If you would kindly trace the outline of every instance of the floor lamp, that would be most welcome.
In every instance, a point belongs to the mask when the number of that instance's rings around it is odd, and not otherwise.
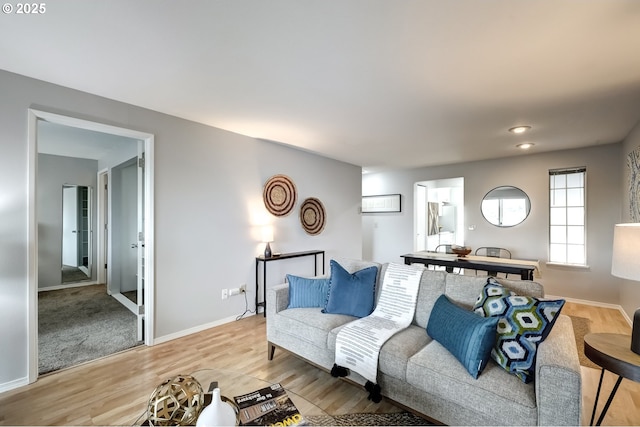
[[[614,230],[612,261],[612,266],[611,271],[614,276],[635,281],[640,281],[640,260],[637,255],[637,251],[640,246],[640,223],[628,223],[624,224],[616,224]],[[631,350],[640,355],[640,307],[635,311],[634,315],[631,339]]]

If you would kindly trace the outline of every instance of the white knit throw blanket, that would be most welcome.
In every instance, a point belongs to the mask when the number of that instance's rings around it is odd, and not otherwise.
[[[340,330],[337,336],[335,362],[339,366],[344,367],[358,373],[371,382],[377,383],[377,374],[379,351],[383,344],[396,333],[408,327],[411,323],[414,316],[419,286],[424,266],[420,265],[409,265],[390,263],[386,270],[379,299],[375,310],[368,316],[349,323]]]

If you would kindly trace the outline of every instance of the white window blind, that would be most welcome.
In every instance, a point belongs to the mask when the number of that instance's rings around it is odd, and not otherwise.
[[[586,265],[586,167],[554,170],[549,171],[550,204],[549,221],[549,262],[574,265]]]

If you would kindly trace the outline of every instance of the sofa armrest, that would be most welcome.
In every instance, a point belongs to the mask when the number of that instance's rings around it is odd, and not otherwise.
[[[559,315],[549,335],[543,342],[539,344],[536,356],[536,379],[535,385],[539,425],[581,425],[581,405],[582,401],[581,384],[581,373],[578,354],[571,319],[565,315]]]
[[[275,315],[277,312],[285,310],[288,306],[289,302],[289,285],[286,283],[277,285],[267,289],[266,304],[267,313],[267,317],[271,315]]]

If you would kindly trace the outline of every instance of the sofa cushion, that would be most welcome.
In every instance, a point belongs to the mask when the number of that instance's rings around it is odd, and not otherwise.
[[[289,301],[288,308],[293,308],[324,307],[327,301],[329,286],[329,278],[307,278],[286,274],[289,285]]]
[[[490,354],[496,338],[496,325],[499,318],[484,317],[455,305],[444,295],[440,295],[433,308],[426,332],[453,354],[456,358],[467,370],[472,377],[477,378],[491,358]]]
[[[406,380],[406,372],[408,360],[413,356],[432,340],[426,333],[424,329],[414,325],[410,325],[409,327],[399,332],[389,339],[383,346],[380,351],[378,369],[385,374],[402,380]]]
[[[483,288],[487,281],[487,276],[472,276],[453,274],[446,274],[446,291],[444,292],[451,301],[465,308],[471,309],[477,301],[477,296],[481,293]],[[538,298],[544,297],[544,291],[542,285],[536,282],[519,280],[511,280],[500,278],[492,278],[506,288],[520,295],[526,295]]]
[[[308,342],[320,348],[326,348],[327,344],[327,339],[329,332],[337,327],[357,319],[353,316],[341,315],[329,315],[322,313],[321,308],[295,308],[285,310],[277,313],[278,319],[278,328],[282,330],[286,330],[289,334],[297,336],[297,341]]]
[[[378,366],[379,371],[383,373],[404,381],[406,377],[406,370],[408,360],[432,340],[425,332],[424,328],[419,327],[411,324],[409,327],[400,331],[387,340],[381,348],[379,353]],[[337,335],[344,325],[341,325],[330,332],[328,339],[328,349],[335,352]]]
[[[375,299],[375,294],[378,271],[378,267],[374,266],[365,268],[354,273],[350,273],[337,262],[331,259],[330,263],[331,273],[329,285],[329,293],[327,303],[323,311],[326,313],[349,315],[359,317],[364,317],[369,315],[373,311]]]
[[[457,405],[484,414],[487,418],[492,419],[495,425],[508,424],[537,425],[537,411],[534,384],[525,384],[516,377],[508,373],[491,360],[478,378],[474,379],[452,354],[434,339],[408,361],[406,379],[409,384],[428,393],[435,393],[440,397],[449,401],[452,406]]]
[[[445,289],[445,277],[447,273],[443,271],[428,270],[424,270],[422,276],[418,293],[416,310],[414,320],[414,324],[424,329],[426,328],[433,306],[440,295],[444,293]]]
[[[498,334],[496,342],[491,354],[492,358],[507,371],[512,373],[525,382],[530,382],[534,379],[535,371],[535,357],[538,344],[544,340],[552,329],[554,323],[564,304],[565,300],[540,300],[534,297],[518,295],[502,286],[494,278],[489,278],[474,307],[475,311],[482,316],[498,318]]]

